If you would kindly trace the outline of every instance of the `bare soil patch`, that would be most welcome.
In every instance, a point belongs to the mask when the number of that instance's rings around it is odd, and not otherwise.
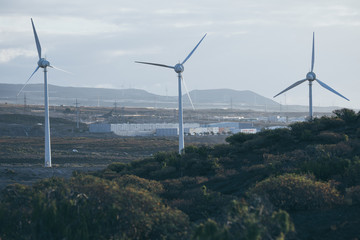
[[[37,181],[45,178],[56,177],[69,178],[75,170],[83,172],[96,171],[106,168],[110,164],[114,162],[129,162],[151,156],[160,151],[177,151],[178,147],[178,138],[174,137],[167,138],[159,137],[118,137],[111,135],[96,135],[91,137],[54,137],[51,139],[52,145],[52,158],[53,168],[47,168],[43,167],[44,157],[44,139],[41,137],[0,137],[0,190],[5,188],[7,185],[16,183],[29,185]],[[226,136],[186,136],[185,141],[186,145],[212,145],[221,143],[225,143]]]

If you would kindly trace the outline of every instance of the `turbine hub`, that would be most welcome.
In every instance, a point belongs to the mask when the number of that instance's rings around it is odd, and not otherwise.
[[[44,68],[50,66],[49,60],[48,62],[45,58],[41,58],[38,62],[38,66],[42,68]]]
[[[310,81],[314,81],[316,78],[316,74],[313,72],[308,72],[306,76],[306,79]]]
[[[184,71],[184,66],[181,64],[179,63],[175,65],[174,69],[176,73],[180,73]]]

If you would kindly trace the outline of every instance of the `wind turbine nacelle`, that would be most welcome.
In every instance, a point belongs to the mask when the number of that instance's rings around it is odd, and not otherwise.
[[[183,65],[179,63],[180,64],[176,64],[174,68],[174,69],[176,73],[180,73],[184,71],[184,66]]]
[[[316,74],[313,72],[308,72],[306,76],[306,79],[310,81],[314,81],[316,78]]]
[[[41,58],[38,62],[38,66],[42,68],[44,68],[50,66],[49,60],[48,62],[45,58]]]

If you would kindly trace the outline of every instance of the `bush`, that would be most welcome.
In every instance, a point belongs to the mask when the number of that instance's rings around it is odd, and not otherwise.
[[[154,180],[149,180],[138,177],[134,175],[124,175],[113,180],[121,187],[131,187],[139,189],[144,189],[152,193],[161,194],[164,190],[163,186],[161,183]]]
[[[300,140],[310,140],[311,138],[311,132],[312,134],[315,130],[315,124],[311,122],[298,122],[290,125],[291,130],[291,134]]]
[[[209,219],[204,223],[199,224],[195,229],[192,239],[201,240],[205,239],[224,240],[235,240],[239,239],[250,240],[258,240],[262,239],[266,240],[279,239],[285,239],[286,236],[294,231],[294,226],[288,213],[282,210],[275,211],[263,205],[263,203],[258,201],[254,204],[249,204],[242,200],[241,202],[234,200],[231,204],[228,214],[228,218],[224,224],[221,224],[211,219]]]
[[[272,224],[273,228],[273,234],[279,237],[276,239],[283,239],[281,238],[282,236],[284,240],[287,233],[294,232],[295,230],[294,224],[292,222],[290,218],[290,216],[286,211],[279,209],[281,210],[273,212],[271,219]]]
[[[107,168],[112,171],[119,173],[125,170],[129,167],[129,164],[118,162],[120,163],[114,163],[110,164]]]
[[[321,209],[330,208],[338,204],[342,204],[343,198],[337,190],[329,183],[316,181],[310,178],[306,175],[285,174],[280,176],[268,178],[256,184],[247,194],[251,195],[255,194],[269,199],[272,204],[280,209],[292,210]]]
[[[351,124],[356,122],[358,117],[356,113],[352,110],[351,109],[343,108],[345,109],[335,110],[332,112],[339,118],[343,120],[348,124]]]
[[[189,226],[188,217],[183,213],[165,205],[158,196],[148,191],[160,186],[158,183],[130,176],[125,176],[114,181],[110,181],[87,175],[79,175],[68,181],[56,178],[40,181],[32,187],[15,186],[7,189],[0,202],[0,239],[7,239],[164,239],[187,239],[187,233]]]
[[[176,178],[184,176],[206,176],[215,175],[216,173],[221,167],[217,158],[210,155],[211,149],[205,146],[199,147],[190,146],[185,149],[186,154],[180,155],[175,152],[158,152],[152,157],[141,160],[133,161],[129,164],[119,163],[114,163],[108,166],[101,176],[111,179],[117,176],[114,172],[122,175],[126,174],[139,176],[139,177],[157,180],[160,180]]]
[[[345,171],[343,175],[343,179],[342,181],[346,188],[347,187],[359,185],[360,185],[360,161],[359,157],[355,156],[350,165]]]
[[[350,160],[341,158],[325,156],[321,157],[304,161],[300,164],[300,168],[302,172],[311,173],[315,175],[318,178],[322,180],[328,180],[335,176],[343,175],[350,164]]]
[[[191,189],[183,189],[176,198],[168,201],[169,205],[184,212],[189,216],[190,220],[195,222],[201,220],[209,218],[210,216],[223,217],[225,208],[226,208],[231,198],[222,194],[208,190],[205,185]]]
[[[316,141],[318,141],[323,144],[334,144],[339,142],[342,141],[346,140],[346,137],[344,135],[332,132],[326,131],[320,133],[315,137]]]
[[[285,128],[280,129],[270,130],[265,130],[259,133],[255,134],[250,134],[238,133],[226,139],[232,145],[236,146],[239,151],[243,151],[247,152],[252,149],[260,149],[265,148],[269,151],[276,151],[288,149],[293,147],[292,143],[294,142],[294,137],[290,134],[290,130]]]
[[[218,223],[213,220],[209,219],[204,223],[202,223],[198,225],[192,237],[193,240],[226,240],[230,239],[230,237],[227,229],[228,228],[219,226]]]
[[[163,185],[165,190],[162,195],[163,196],[168,199],[171,199],[178,198],[180,194],[182,194],[184,191],[193,189],[203,185],[208,181],[208,179],[204,177],[190,177],[186,176],[181,178],[175,179],[168,179],[162,182]]]
[[[344,126],[345,125],[345,121],[339,118],[329,117],[324,116],[319,119],[315,119],[319,121],[315,121],[315,122],[319,122],[319,126],[318,124],[319,130],[327,130],[336,129]]]
[[[2,191],[2,201],[0,201],[0,239],[25,239],[25,235],[23,235],[24,232],[31,233],[31,229],[28,223],[31,219],[31,191],[29,187],[23,185],[17,184],[6,186],[6,188]],[[26,236],[30,237],[30,233]]]
[[[240,144],[244,143],[244,142],[252,139],[256,136],[252,134],[238,133],[236,134],[235,134],[226,138],[226,142],[227,142],[233,145]]]
[[[221,144],[214,146],[214,149],[212,151],[212,155],[215,157],[226,157],[233,154],[234,153],[236,149],[233,145],[227,144]],[[360,137],[360,134],[359,135]]]
[[[360,185],[359,185],[346,189],[346,191],[345,200],[347,204],[352,205],[360,205]]]
[[[312,136],[316,136],[319,132],[324,131],[332,131],[337,130],[342,127],[346,126],[346,122],[343,118],[327,117],[325,116],[320,118],[316,118],[312,121],[308,122],[300,122],[294,123],[290,125],[291,129],[291,134],[297,138],[298,139],[304,141],[309,141],[313,140]]]

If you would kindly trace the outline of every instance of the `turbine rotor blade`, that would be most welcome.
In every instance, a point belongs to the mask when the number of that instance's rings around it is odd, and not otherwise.
[[[191,104],[193,110],[195,110],[195,107],[194,106],[188,90],[186,83],[183,77],[182,78],[182,74],[181,77],[183,84],[185,88],[185,90]]]
[[[36,44],[38,53],[39,59],[41,59],[41,47],[38,36],[36,32],[34,24],[32,18],[31,19],[32,24],[35,40]]]
[[[174,69],[174,67],[172,66],[161,64],[155,63],[145,62],[135,61],[135,63],[137,63],[151,65],[163,67]]]
[[[17,96],[19,96],[22,91],[28,83],[29,81],[35,73],[40,67],[38,66],[28,79],[25,83],[21,89],[18,93]]]
[[[49,67],[50,67],[57,70],[62,71],[66,73],[74,75],[73,74],[72,72],[69,72],[65,70],[59,68],[52,65],[49,65]]]
[[[304,79],[299,81],[298,81],[293,84],[287,88],[276,95],[275,94],[274,98],[283,93],[293,88],[306,81],[308,79]]]
[[[314,52],[314,31],[313,33],[313,38],[312,53],[312,59],[311,68],[311,72],[313,72],[314,64],[314,59],[315,61],[314,57],[315,59]]]
[[[185,63],[191,56],[203,40],[206,36],[208,34],[206,33],[195,47],[189,54],[181,64],[184,65],[182,64],[186,64]]]
[[[323,82],[318,79],[315,79],[321,86],[330,91],[343,98],[347,100],[347,101],[351,101],[350,100],[336,91],[329,86],[327,85]]]

